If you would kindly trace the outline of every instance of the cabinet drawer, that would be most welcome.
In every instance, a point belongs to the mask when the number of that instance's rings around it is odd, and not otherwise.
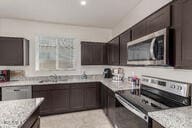
[[[55,86],[53,85],[35,85],[37,86],[33,86],[32,89],[33,91],[37,91],[50,90]]]
[[[64,90],[62,89],[66,90],[64,89],[69,89],[70,85],[66,84],[56,84],[58,85],[54,85],[52,86],[52,90]]]

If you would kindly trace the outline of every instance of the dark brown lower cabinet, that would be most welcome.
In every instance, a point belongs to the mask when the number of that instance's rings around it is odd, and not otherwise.
[[[84,109],[84,94],[85,90],[82,84],[75,84],[71,86],[70,95],[70,109],[74,110],[73,111],[77,110],[81,110]]]
[[[85,106],[87,109],[91,109],[98,108],[101,106],[100,93],[100,83],[92,83],[91,85],[87,85],[85,88]]]
[[[70,106],[69,103],[69,95],[70,91],[69,90],[69,86],[63,86],[62,88],[58,87],[54,87],[56,88],[51,91],[52,99],[52,109],[53,107],[52,112],[55,113],[61,113],[69,111]]]
[[[63,84],[53,85],[37,86],[39,85],[33,86],[33,98],[42,97],[46,98],[45,99],[40,108],[40,115],[44,116],[47,115],[53,114],[57,114],[75,111],[80,111],[89,109],[93,109],[100,108],[100,93],[99,88],[100,90],[100,84],[98,83],[80,83],[78,84],[62,85]]]
[[[108,94],[108,117],[112,124],[115,125],[115,109],[116,105],[115,107],[116,103],[116,100],[114,95]]]
[[[165,128],[157,122],[153,120],[152,123],[152,128]]]
[[[49,114],[52,110],[51,104],[52,106],[52,100],[51,91],[49,90],[43,90],[41,91],[33,91],[33,98],[44,97],[44,100],[42,104],[41,103],[40,111],[40,115],[45,115]]]
[[[40,112],[39,108],[34,112],[33,113],[27,120],[21,128],[40,128],[40,123],[39,110]]]
[[[115,93],[108,88],[104,86],[102,86],[101,89],[101,99],[102,107],[104,111],[104,112],[114,127],[115,123],[115,116],[116,102]]]

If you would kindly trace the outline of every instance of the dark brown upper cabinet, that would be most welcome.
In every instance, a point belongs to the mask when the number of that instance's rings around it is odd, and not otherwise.
[[[0,62],[0,66],[22,66],[29,65],[29,41],[23,38],[4,37],[0,37],[0,58],[1,58]]]
[[[191,13],[192,11],[192,1],[190,0],[177,0],[172,3],[172,24],[174,31],[175,52],[175,67],[178,68],[183,68],[187,69],[192,68],[192,38],[191,34],[192,30],[192,19],[190,11]]]
[[[120,49],[120,44],[119,46],[120,40],[119,42],[119,37],[117,37],[107,43],[107,48],[108,62],[109,65],[119,65],[119,57],[120,53],[119,55]]]
[[[130,29],[126,31],[120,35],[120,65],[124,66],[127,65],[127,58],[128,60],[127,56],[128,58],[127,48],[127,44],[130,40],[131,42],[131,30]]]
[[[84,65],[103,65],[107,64],[107,57],[106,44],[104,43],[88,42],[81,42],[81,64]]]
[[[134,26],[132,28],[132,40],[134,40],[144,36],[151,33],[165,28],[170,27],[171,23],[171,7],[172,6],[168,5],[164,7],[154,13],[140,22]]]
[[[147,24],[147,34],[149,34],[157,31],[171,26],[171,7],[172,6],[168,5],[164,7],[155,13],[150,16],[146,19],[147,21],[146,20]]]
[[[146,20],[144,20],[142,21],[131,28],[132,30],[132,40],[134,40],[144,36],[147,34],[147,29],[146,31],[147,27],[147,23]]]

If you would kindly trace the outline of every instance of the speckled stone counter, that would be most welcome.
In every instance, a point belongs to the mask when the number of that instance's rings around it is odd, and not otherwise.
[[[40,105],[43,102],[44,98],[37,98],[33,99],[25,99],[21,100],[5,101],[1,101],[0,104],[0,128],[20,128],[27,120]]]
[[[65,81],[63,80],[56,82],[49,82],[39,83],[39,81],[20,81],[12,82],[0,83],[0,87],[18,86],[22,86],[35,85],[43,85],[60,84],[77,83],[95,82],[100,82],[109,88],[113,91],[124,90],[137,88],[139,87],[135,87],[131,86],[131,84],[126,80],[122,82],[112,82],[112,79],[105,79],[101,76],[91,76],[93,77],[88,77],[88,79],[82,79],[79,77],[74,77],[73,79],[73,77],[66,80]]]
[[[192,106],[188,106],[190,107],[184,107],[172,109],[165,110],[154,112],[149,113],[149,116],[154,120],[163,126],[163,127],[168,128],[192,128]]]

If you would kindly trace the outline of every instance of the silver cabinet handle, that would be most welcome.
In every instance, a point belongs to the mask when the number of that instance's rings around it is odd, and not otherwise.
[[[153,60],[156,60],[154,53],[154,47],[156,39],[157,38],[154,38],[151,43],[150,51],[151,57]]]
[[[122,97],[117,94],[115,94],[116,97],[119,102],[127,109],[141,118],[147,122],[148,122],[148,116],[142,112],[130,103],[122,98],[120,98]]]

